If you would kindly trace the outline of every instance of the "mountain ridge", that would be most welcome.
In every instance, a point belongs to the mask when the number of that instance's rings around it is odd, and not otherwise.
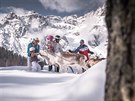
[[[103,41],[107,39],[106,28],[106,26],[104,22],[104,7],[105,6],[101,7],[94,12],[90,12],[86,14],[83,16],[79,17],[76,15],[67,16],[63,17],[51,15],[49,16],[43,16],[33,11],[24,12],[26,13],[21,15],[11,12],[4,17],[4,19],[0,20],[0,42],[0,46],[12,51],[21,55],[26,56],[27,52],[26,54],[27,45],[31,39],[31,38],[35,37],[39,37],[39,38],[41,41],[41,47],[43,44],[44,37],[50,34],[56,35],[57,34],[61,35],[62,36],[66,36],[70,42],[69,43],[69,47],[66,48],[76,47],[79,44],[76,44],[80,41],[76,39],[82,39],[82,38],[86,40],[86,44],[87,44],[90,46],[97,46]],[[102,33],[106,33],[101,35],[98,35]],[[88,36],[92,35],[91,36],[93,37],[86,37]],[[97,40],[99,41],[97,45]]]

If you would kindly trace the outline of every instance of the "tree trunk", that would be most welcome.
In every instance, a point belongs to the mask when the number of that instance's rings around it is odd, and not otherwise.
[[[108,44],[108,55],[107,62],[106,75],[105,94],[105,101],[135,101],[135,0],[107,0],[106,5],[106,18],[105,18],[107,26],[108,32],[109,43]]]

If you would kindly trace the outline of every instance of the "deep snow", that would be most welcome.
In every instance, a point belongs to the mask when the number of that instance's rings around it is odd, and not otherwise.
[[[89,69],[85,72],[81,74],[63,73],[59,73],[49,72],[45,70],[44,70],[40,72],[33,72],[27,71],[27,67],[23,66],[2,67],[0,67],[0,100],[3,101],[104,101],[104,92],[105,74],[106,60],[103,60]]]

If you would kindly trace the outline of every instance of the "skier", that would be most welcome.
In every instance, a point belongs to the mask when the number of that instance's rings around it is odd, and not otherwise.
[[[31,70],[35,72],[36,71],[42,70],[41,69],[41,67],[38,63],[38,57],[36,57],[40,54],[35,52],[35,48],[33,47],[31,47],[30,50],[30,57],[31,63],[32,67],[31,65]]]
[[[52,35],[48,35],[47,38],[46,42],[47,50],[52,53],[54,53],[54,39],[53,41],[54,37]]]
[[[59,43],[61,39],[62,38],[58,35],[56,35],[55,38],[54,49],[55,53],[60,53],[58,52],[63,53],[63,50],[61,44]]]
[[[84,40],[82,38],[80,41],[80,45],[77,49],[73,51],[69,50],[69,52],[78,53],[78,51],[81,55],[82,54],[86,56],[86,63],[89,59],[88,53],[94,54],[94,52],[90,51],[87,45],[84,44]]]
[[[58,35],[55,36],[54,46],[54,50],[55,56],[56,54],[59,58],[60,56],[60,54],[64,52],[63,51],[61,44],[59,42],[61,39],[62,38]],[[49,71],[53,70],[52,69],[52,65],[49,65]],[[56,67],[56,70],[54,71],[59,72],[59,67]]]
[[[30,48],[33,47],[35,48],[35,53],[39,53],[40,49],[40,47],[38,43],[39,43],[39,39],[38,38],[34,38],[31,43],[28,44],[27,51],[27,57],[28,55],[27,61],[27,65],[30,70],[31,65],[30,60]]]

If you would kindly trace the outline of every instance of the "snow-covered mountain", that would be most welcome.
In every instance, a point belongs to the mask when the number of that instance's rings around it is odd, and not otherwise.
[[[7,14],[0,14],[1,17],[0,22],[0,46],[5,48],[9,50],[13,50],[16,53],[26,56],[27,45],[33,37],[37,37],[41,40],[40,43],[41,47],[42,47],[44,43],[44,39],[48,34],[55,35],[66,36],[69,42],[69,43],[65,50],[68,49],[73,49],[77,46],[79,45],[79,41],[80,39],[84,39],[86,44],[90,46],[88,47],[93,50],[97,48],[97,46],[103,46],[103,50],[105,51],[105,56],[106,54],[106,48],[105,44],[107,43],[107,35],[106,26],[104,20],[104,6],[95,11],[86,14],[83,16],[79,17],[76,15],[67,16],[63,17],[51,15],[49,16],[43,16],[33,11],[28,11],[21,13],[11,12]]]

